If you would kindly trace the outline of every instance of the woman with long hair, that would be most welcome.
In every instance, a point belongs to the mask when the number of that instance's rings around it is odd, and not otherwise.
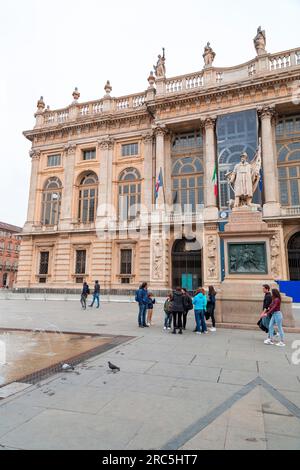
[[[283,316],[281,310],[281,302],[282,300],[281,295],[278,289],[272,289],[272,302],[267,312],[267,313],[271,318],[269,326],[269,336],[265,343],[267,345],[274,345],[274,325],[277,325],[280,337],[280,342],[275,345],[281,347],[285,347],[284,341],[283,320]]]

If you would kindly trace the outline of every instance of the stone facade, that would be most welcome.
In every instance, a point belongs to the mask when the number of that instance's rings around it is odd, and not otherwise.
[[[14,284],[16,281],[17,277],[19,254],[20,247],[21,241],[20,234],[22,230],[21,228],[16,226],[0,222],[0,288],[13,288]]]
[[[236,138],[253,111],[257,122],[257,141],[261,137],[263,165],[262,187],[258,196],[266,232],[270,232],[270,269],[273,279],[290,279],[289,242],[300,230],[300,48],[276,54],[268,54],[261,43],[266,33],[258,31],[255,45],[258,56],[245,64],[223,69],[213,66],[215,54],[207,45],[204,66],[200,72],[166,79],[165,74],[150,74],[146,92],[118,98],[111,97],[112,85],[107,81],[104,98],[93,102],[79,103],[80,93],[75,88],[71,105],[55,112],[46,107],[42,97],[38,102],[35,128],[23,133],[32,143],[31,157],[32,167],[27,219],[23,230],[17,288],[75,289],[86,279],[90,284],[97,278],[105,290],[135,289],[143,279],[156,291],[169,289],[180,278],[174,274],[176,270],[192,278],[183,280],[188,283],[220,286],[225,276],[226,255],[221,237],[230,211],[230,201],[225,194],[227,190],[222,182],[221,164],[232,168],[238,156],[233,153],[225,162],[220,152],[221,117],[237,115],[237,128],[232,131]],[[198,225],[199,249],[180,248],[178,252],[174,249],[177,239],[192,240]],[[171,208],[174,203],[184,207],[184,201],[192,205],[183,217]],[[161,174],[164,183],[156,199],[154,188]],[[219,194],[214,193],[214,173],[217,169]],[[190,253],[201,258],[199,264]],[[194,209],[199,203],[200,214]]]

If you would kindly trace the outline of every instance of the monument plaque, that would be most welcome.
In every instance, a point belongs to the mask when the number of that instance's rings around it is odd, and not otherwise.
[[[228,272],[231,274],[247,274],[251,275],[262,274],[268,274],[267,262],[266,243],[264,242],[256,242],[254,243],[228,243],[228,258],[229,266]]]

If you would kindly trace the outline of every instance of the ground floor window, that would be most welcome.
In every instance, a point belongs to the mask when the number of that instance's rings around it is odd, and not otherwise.
[[[86,272],[86,250],[77,250],[76,253],[76,262],[75,271],[76,275],[79,274],[85,274]]]
[[[39,283],[46,283],[49,269],[49,252],[47,251],[40,253],[39,273]]]

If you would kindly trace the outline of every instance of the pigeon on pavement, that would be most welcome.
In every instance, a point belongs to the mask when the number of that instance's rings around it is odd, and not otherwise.
[[[75,370],[73,366],[69,364],[66,364],[62,365],[62,370],[64,371],[68,371],[72,370],[73,371]]]
[[[115,372],[119,372],[120,370],[121,369],[110,362],[108,362],[108,363],[110,370],[112,370],[115,374]]]

